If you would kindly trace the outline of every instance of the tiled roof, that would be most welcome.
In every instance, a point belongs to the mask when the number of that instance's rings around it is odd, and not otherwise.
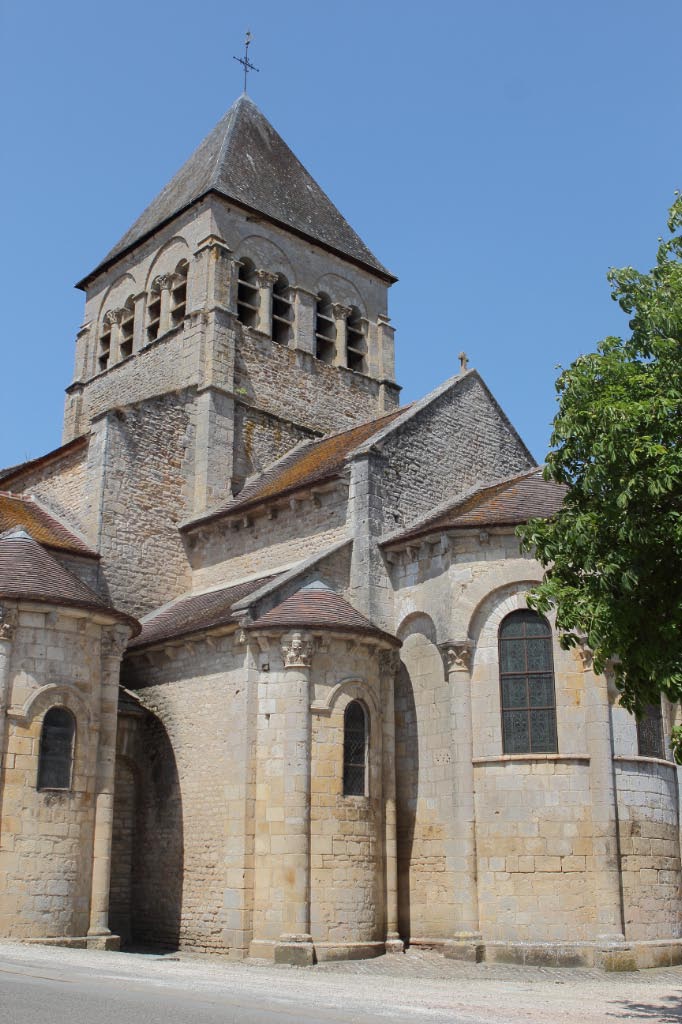
[[[231,612],[231,608],[234,603],[248,596],[274,577],[268,576],[206,593],[185,596],[149,615],[143,620],[141,633],[129,644],[129,649],[135,649],[175,639],[208,629],[232,623],[236,621]]]
[[[284,496],[304,487],[332,478],[341,472],[349,455],[357,448],[405,412],[404,407],[383,416],[347,430],[312,441],[302,442],[258,476],[248,482],[238,496],[184,525],[183,529],[192,527],[226,514],[241,513],[269,499]]]
[[[72,453],[87,446],[89,436],[83,435],[76,438],[62,446],[39,457],[11,467],[0,470],[0,482],[6,487],[10,480],[37,469],[54,461],[58,461]]]
[[[136,630],[140,628],[136,620],[110,607],[78,577],[63,566],[23,530],[17,530],[0,537],[0,598],[35,601],[102,612],[128,623]]]
[[[229,199],[374,271],[389,280],[396,280],[369,250],[250,98],[242,95],[123,237],[81,285],[133,246],[208,193],[215,192]]]
[[[31,497],[17,495],[0,490],[0,534],[15,527],[22,527],[39,543],[49,548],[75,554],[98,558],[100,557],[62,523],[44,509]]]
[[[448,529],[512,525],[523,523],[532,518],[550,517],[558,512],[563,503],[567,488],[552,481],[545,481],[542,476],[542,468],[536,467],[529,472],[481,488],[446,508],[405,530],[384,539],[384,545],[398,544],[423,535]]]
[[[271,629],[317,629],[357,633],[375,636],[399,646],[400,642],[393,636],[376,627],[345,600],[322,583],[314,583],[304,587],[246,627],[247,630]]]

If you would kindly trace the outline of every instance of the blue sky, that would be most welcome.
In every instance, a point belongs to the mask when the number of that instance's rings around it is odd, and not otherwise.
[[[239,4],[215,0],[118,0],[117,4],[4,0],[2,10],[3,157],[0,170],[4,208],[2,361],[0,365],[0,467],[52,450],[60,443],[63,390],[72,377],[74,337],[82,319],[83,296],[72,285],[97,264],[241,92],[241,70],[231,57],[240,53],[246,27],[254,34],[250,91],[255,101],[374,252],[400,279],[390,293],[390,311],[397,329],[397,367],[405,401],[421,396],[455,371],[463,347],[539,460],[545,455],[555,404],[556,367],[593,348],[601,336],[628,330],[625,318],[611,299],[605,277],[608,266],[651,266],[674,189],[682,186],[682,136],[680,129],[682,3],[666,0],[647,5],[629,0],[441,2],[306,2]]]

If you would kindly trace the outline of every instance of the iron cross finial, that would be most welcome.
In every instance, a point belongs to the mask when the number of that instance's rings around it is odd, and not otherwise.
[[[233,57],[236,61],[242,65],[244,69],[244,93],[247,93],[247,77],[249,71],[260,71],[249,61],[248,52],[252,39],[251,32],[247,30],[245,38],[245,52],[243,58]]]
[[[469,362],[467,354],[463,351],[459,353],[458,358],[460,362],[460,373],[465,372],[468,368],[468,362]]]

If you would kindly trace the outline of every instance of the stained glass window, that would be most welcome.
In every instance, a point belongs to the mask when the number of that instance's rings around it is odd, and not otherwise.
[[[648,757],[654,757],[663,759],[665,755],[664,751],[661,702],[657,704],[648,705],[641,719],[637,721],[638,750],[639,756]]]
[[[367,725],[367,718],[365,709],[359,701],[352,701],[345,710],[344,723],[344,751],[343,796],[366,796]]]
[[[512,613],[503,620],[499,632],[499,653],[503,746],[503,752],[507,754],[536,753],[557,753],[557,736],[551,627],[543,617],[530,610],[521,610]]]
[[[75,720],[71,712],[62,707],[53,707],[45,714],[41,732],[37,789],[70,789],[75,731]]]

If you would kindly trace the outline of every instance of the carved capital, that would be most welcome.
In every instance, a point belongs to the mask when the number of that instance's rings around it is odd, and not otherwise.
[[[255,272],[257,282],[260,287],[272,287],[277,279],[278,275],[263,269],[257,269]]]
[[[281,645],[284,661],[285,668],[310,668],[314,646],[312,635],[300,632],[294,632],[282,638]]]
[[[108,325],[112,325],[115,323],[119,323],[122,321],[124,314],[124,310],[122,309],[108,310],[104,316],[104,322]]]
[[[334,303],[332,307],[334,318],[337,320],[347,320],[351,313],[351,307],[349,307],[340,303]]]
[[[387,676],[393,678],[397,674],[400,664],[400,655],[399,650],[393,649],[380,649],[378,657],[380,675]]]
[[[0,606],[0,641],[10,642],[13,638],[15,627],[15,616],[2,606]]]
[[[591,670],[593,665],[593,651],[586,642],[582,642],[581,645],[576,647],[575,650],[578,658],[580,662],[582,671],[586,672]]]
[[[129,634],[127,629],[117,628],[103,630],[101,638],[101,654],[103,658],[111,658],[120,661],[123,656],[129,640]]]
[[[171,273],[165,273],[167,274],[158,275],[154,280],[152,284],[152,290],[156,290],[159,291],[172,288],[175,275]]]
[[[443,661],[446,674],[457,672],[466,673],[470,672],[473,649],[473,643],[468,639],[454,641],[447,641],[438,645]]]

